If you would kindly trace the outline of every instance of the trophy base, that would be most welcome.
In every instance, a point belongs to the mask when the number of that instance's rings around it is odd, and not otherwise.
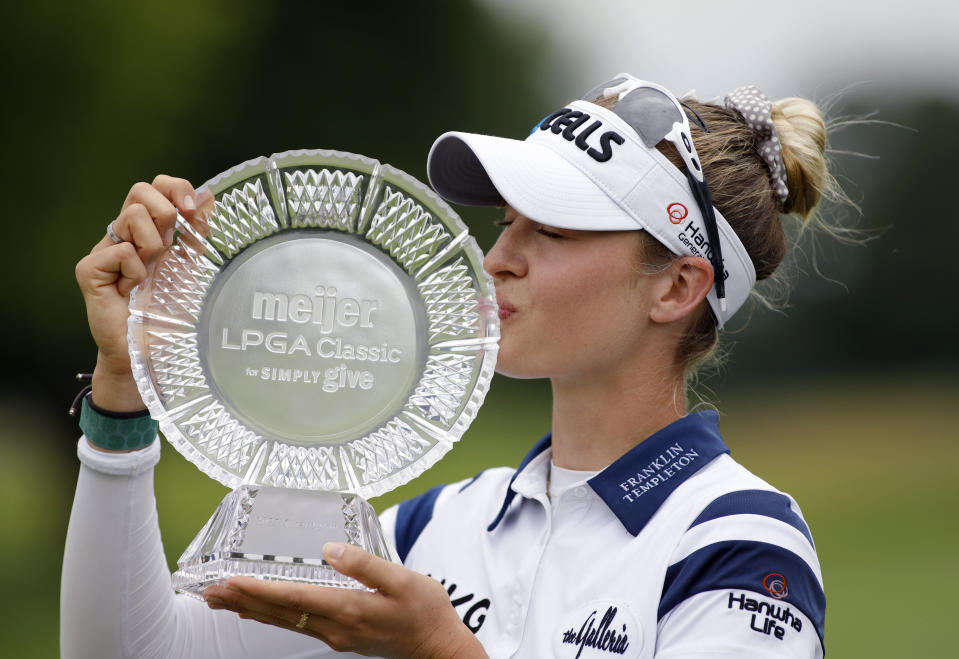
[[[334,570],[322,557],[322,547],[326,542],[334,541],[352,544],[386,560],[395,560],[382,532],[376,513],[366,500],[354,494],[289,489],[244,484],[225,497],[211,518],[186,549],[178,561],[178,570],[172,575],[175,590],[200,598],[207,586],[224,581],[234,576],[249,576],[264,579],[305,582],[318,585],[369,590],[363,584]]]

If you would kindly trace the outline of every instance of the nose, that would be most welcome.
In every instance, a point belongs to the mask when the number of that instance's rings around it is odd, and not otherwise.
[[[528,267],[515,222],[504,229],[493,246],[484,258],[483,265],[486,272],[496,279],[500,280],[512,277],[522,277],[526,275]]]

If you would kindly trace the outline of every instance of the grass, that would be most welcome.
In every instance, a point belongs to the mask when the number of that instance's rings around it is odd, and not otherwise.
[[[870,381],[819,381],[774,391],[740,392],[721,402],[723,433],[736,459],[799,501],[816,540],[826,582],[828,657],[953,657],[951,594],[959,583],[956,549],[959,544],[959,445],[951,414],[959,401],[959,382],[925,381],[914,378],[887,378]],[[7,593],[0,615],[0,657],[54,657],[58,652],[56,633],[60,559],[76,466],[46,448],[57,444],[37,439],[52,430],[42,425],[43,414],[26,406],[4,408],[4,433],[0,438],[0,564]],[[378,510],[440,483],[467,478],[489,465],[516,464],[549,424],[548,394],[540,384],[497,382],[483,411],[465,438],[444,460],[415,481],[372,502]],[[206,477],[168,446],[156,474],[158,503],[165,545],[171,565],[227,491]],[[58,451],[70,453],[70,438],[60,438]]]

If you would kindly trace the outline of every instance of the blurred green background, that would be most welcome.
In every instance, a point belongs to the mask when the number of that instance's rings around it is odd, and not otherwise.
[[[613,73],[583,57],[583,43],[531,13],[515,14],[505,2],[240,3],[223,0],[65,3],[42,1],[3,6],[3,167],[7,276],[3,286],[3,381],[0,385],[0,571],[7,594],[0,606],[0,657],[56,657],[60,560],[76,474],[76,427],[65,411],[78,387],[72,374],[92,369],[95,357],[72,267],[102,235],[132,183],[165,172],[201,181],[247,158],[294,148],[332,148],[371,155],[425,179],[425,156],[434,137],[451,128],[521,137],[548,111]],[[771,88],[831,100],[831,117],[876,117],[898,125],[859,123],[833,136],[837,171],[863,213],[846,213],[871,239],[860,245],[805,241],[790,260],[791,304],[779,313],[756,308],[726,336],[732,354],[725,367],[700,379],[698,395],[723,412],[723,431],[735,457],[800,502],[817,541],[827,587],[827,648],[831,657],[955,656],[950,595],[958,585],[959,447],[953,417],[959,402],[955,253],[959,231],[954,201],[959,147],[959,88],[952,63],[929,55],[929,69],[941,72],[943,83],[918,87],[887,76],[861,86],[841,68],[797,74],[797,87],[778,73],[768,73]],[[516,463],[550,423],[547,385],[497,379],[477,422],[448,457],[416,481],[372,502],[380,509],[442,482],[468,477],[485,467]],[[171,565],[226,492],[165,445],[156,480],[161,521]],[[704,98],[729,91],[708,86],[747,60],[731,47],[729,60],[701,54],[721,52],[727,40],[638,59],[616,31],[604,46],[625,53],[618,66],[681,91],[698,85]],[[462,210],[485,248],[493,241],[492,212]],[[693,61],[693,76],[666,67],[667,58]],[[879,160],[842,155],[849,150],[878,156]],[[573,3],[557,3],[556,11],[576,13]],[[613,13],[613,2],[599,2],[596,11]],[[922,52],[928,42],[917,32],[914,47]]]

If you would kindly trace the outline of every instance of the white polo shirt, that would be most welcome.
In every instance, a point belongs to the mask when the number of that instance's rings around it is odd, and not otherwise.
[[[406,566],[439,579],[447,588],[454,607],[492,657],[622,657],[626,658],[727,657],[822,657],[825,600],[820,569],[813,542],[796,502],[734,462],[721,438],[716,412],[700,412],[684,417],[653,435],[595,476],[566,490],[552,503],[546,493],[551,457],[550,435],[536,444],[515,472],[503,467],[482,472],[471,480],[435,488],[382,514],[385,531],[394,534],[397,551]]]

